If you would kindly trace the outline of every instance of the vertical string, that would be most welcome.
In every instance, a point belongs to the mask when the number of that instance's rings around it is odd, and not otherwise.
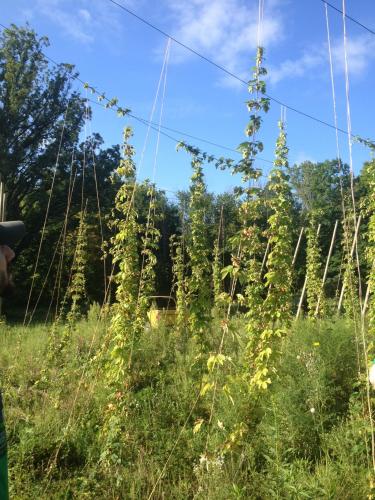
[[[344,50],[345,72],[345,84],[346,106],[348,141],[349,151],[350,173],[350,183],[353,212],[353,217],[354,229],[357,223],[356,207],[354,185],[354,173],[353,164],[352,143],[353,145],[352,136],[351,116],[350,97],[349,72],[348,57],[348,47],[346,25],[346,1],[343,0],[342,4],[343,8],[343,28]],[[359,301],[362,311],[362,293],[361,276],[358,249],[358,243],[356,240],[355,245],[355,249],[357,265],[358,279],[358,287]]]
[[[347,114],[348,137],[349,145],[350,171],[351,193],[352,197],[354,225],[356,226],[356,212],[354,186],[353,158],[352,155],[352,133],[351,124],[350,101],[349,75],[348,60],[347,38],[346,23],[346,1],[342,0],[342,7],[343,27],[344,47],[345,73],[346,110]],[[368,367],[369,363],[367,350],[366,331],[364,314],[361,314],[361,331],[363,352],[365,361],[366,379],[366,392],[368,411],[368,415],[370,423],[371,434],[372,463],[374,472],[375,470],[375,440],[374,425],[372,413],[372,408],[369,379],[369,371]],[[358,250],[358,242],[356,238],[355,243],[355,248],[358,271],[359,285],[359,295],[361,311],[363,310],[362,305],[362,296],[361,281]]]

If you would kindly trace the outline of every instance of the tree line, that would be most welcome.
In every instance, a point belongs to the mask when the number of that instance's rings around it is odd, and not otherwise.
[[[26,223],[27,234],[17,250],[17,258],[13,271],[17,288],[11,304],[24,308],[28,300],[31,285],[35,291],[31,298],[32,305],[39,297],[39,305],[52,312],[59,298],[58,287],[63,288],[68,284],[75,252],[81,213],[86,210],[87,247],[86,286],[87,303],[102,302],[112,266],[111,256],[105,248],[112,235],[110,224],[115,197],[124,179],[115,172],[121,160],[120,145],[105,147],[102,137],[96,132],[82,141],[85,120],[90,119],[92,111],[86,100],[72,85],[77,72],[72,64],[51,65],[43,53],[49,42],[47,38],[38,36],[30,26],[21,27],[13,25],[3,31],[0,38],[0,173],[7,192],[7,220],[20,219]],[[307,228],[310,213],[315,212],[321,226],[319,241],[322,259],[327,256],[335,220],[339,221],[339,233],[329,269],[326,290],[327,297],[333,300],[337,295],[343,275],[342,220],[342,196],[349,192],[350,176],[348,166],[335,159],[318,162],[307,161],[287,167],[292,192],[291,206],[293,223],[291,229],[292,247],[296,246],[301,228]],[[187,246],[195,236],[190,211],[192,190],[179,191],[172,201],[164,191],[154,187],[153,194],[158,217],[155,224],[161,235],[156,251],[157,260],[155,294],[170,295],[173,281],[170,241],[172,235],[183,235]],[[218,194],[205,191],[200,198],[208,248],[214,249],[218,241],[223,268],[231,262],[231,238],[237,234],[241,226],[239,211],[241,201],[234,191]],[[138,184],[135,194],[135,207],[140,223],[146,223],[150,200],[150,181]],[[258,198],[266,202],[257,204],[259,229],[266,231],[268,216],[268,200],[275,195],[268,182],[258,191]],[[367,161],[354,181],[357,206],[369,195],[369,170],[373,163]],[[305,277],[306,241],[304,237],[297,257],[293,287],[297,299]],[[359,240],[359,253],[363,255],[368,221],[364,211]],[[365,257],[361,261],[363,276],[367,276],[366,261]],[[208,258],[213,265],[215,256],[213,249]],[[224,288],[230,284],[224,280]],[[40,246],[42,234],[44,243]]]

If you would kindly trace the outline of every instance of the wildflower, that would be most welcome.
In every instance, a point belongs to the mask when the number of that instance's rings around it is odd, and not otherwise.
[[[218,427],[220,430],[224,430],[225,428],[223,424],[223,421],[222,423],[219,419],[217,422]]]
[[[313,346],[316,347],[320,346],[320,342],[315,342],[314,341]]]
[[[310,408],[310,413],[313,414],[315,413],[315,408],[313,407]]]

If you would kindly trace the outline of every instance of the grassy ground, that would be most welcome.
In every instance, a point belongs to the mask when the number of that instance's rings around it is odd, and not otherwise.
[[[107,408],[108,389],[99,363],[93,358],[105,334],[106,324],[97,321],[93,310],[87,320],[79,323],[66,351],[51,361],[46,357],[49,328],[37,325],[27,327],[1,325],[0,379],[3,387],[9,440],[10,481],[13,498],[22,499],[118,498],[141,499],[150,497],[161,499],[318,499],[371,499],[371,441],[362,385],[358,383],[356,350],[352,325],[342,320],[312,323],[304,321],[295,324],[283,344],[274,380],[267,392],[260,398],[250,396],[243,375],[246,363],[242,356],[246,339],[243,319],[234,317],[224,351],[232,360],[218,369],[217,388],[211,426],[206,425],[211,414],[212,391],[197,400],[204,364],[194,341],[184,341],[174,331],[146,329],[137,353],[122,445],[124,451],[122,463],[110,468],[101,465],[101,430],[104,412]],[[214,352],[222,332],[214,320],[209,334]]]

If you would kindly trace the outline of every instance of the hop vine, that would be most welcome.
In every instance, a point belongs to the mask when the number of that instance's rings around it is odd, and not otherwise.
[[[369,323],[369,331],[372,342],[372,349],[373,349],[375,334],[375,160],[373,160],[368,164],[369,182],[369,191],[366,203],[369,215],[368,232],[368,238],[367,257],[369,268],[368,279],[368,283],[370,294],[368,313]],[[375,146],[373,150],[375,153]]]
[[[260,223],[261,210],[263,202],[259,196],[260,189],[253,183],[261,176],[261,170],[254,167],[255,156],[263,150],[263,143],[256,138],[262,124],[263,117],[259,112],[268,113],[270,105],[269,100],[266,96],[266,84],[263,78],[267,73],[266,69],[263,65],[264,51],[263,47],[258,47],[256,57],[256,64],[253,70],[253,76],[248,88],[253,98],[247,101],[247,107],[250,112],[250,118],[244,134],[251,138],[238,146],[242,154],[242,160],[233,168],[233,173],[240,173],[242,177],[242,186],[237,189],[237,195],[246,195],[240,207],[240,216],[242,223],[242,230],[238,242],[243,270],[241,274],[245,285],[243,301],[248,311],[246,315],[247,321],[248,344],[246,350],[249,366],[246,371],[250,379],[250,385],[257,384],[257,368],[254,362],[254,345],[259,341],[259,336],[264,329],[263,303],[264,299],[264,286],[261,275],[261,261],[264,248]]]
[[[111,240],[111,251],[113,262],[117,267],[117,271],[114,276],[114,281],[116,285],[116,302],[112,307],[112,315],[108,335],[107,343],[104,347],[107,361],[105,367],[105,372],[110,390],[109,398],[104,417],[104,423],[102,431],[103,449],[101,460],[104,464],[121,464],[121,444],[125,435],[124,427],[125,423],[124,419],[128,395],[130,354],[141,333],[140,326],[137,316],[137,308],[139,291],[140,269],[138,240],[140,230],[134,205],[134,193],[136,185],[135,166],[133,158],[135,149],[129,144],[129,140],[132,136],[132,130],[128,127],[124,131],[123,157],[115,173],[116,177],[124,180],[116,195],[113,216],[110,226],[116,232]]]
[[[279,124],[280,133],[276,145],[276,158],[269,179],[269,185],[270,197],[269,206],[271,214],[268,218],[268,226],[267,233],[270,250],[267,259],[267,271],[265,276],[267,291],[267,295],[263,307],[263,315],[268,324],[260,336],[255,350],[256,356],[254,360],[255,372],[251,382],[261,389],[266,389],[271,382],[271,373],[274,368],[270,362],[275,356],[275,343],[281,338],[286,335],[291,319],[292,291],[292,198],[287,171],[288,167],[288,150],[284,125],[282,120]]]
[[[307,281],[306,288],[308,315],[311,318],[315,317],[315,313],[320,296],[320,311],[324,310],[324,295],[321,289],[322,277],[322,269],[321,250],[319,242],[320,225],[318,223],[318,213],[315,211],[311,211],[309,218],[309,225],[307,231],[306,265],[306,277]]]
[[[221,272],[222,270],[222,256],[224,249],[220,247],[222,237],[223,227],[223,207],[221,207],[221,212],[218,232],[214,249],[212,269],[213,292],[214,298],[214,306],[217,310],[223,303],[223,285]]]
[[[172,257],[173,288],[175,290],[176,300],[176,327],[179,332],[185,332],[185,328],[187,316],[187,287],[186,268],[184,258],[183,237],[179,237],[172,235],[170,243],[170,249]]]
[[[68,290],[68,294],[71,299],[71,306],[67,316],[68,323],[73,324],[80,319],[86,296],[86,276],[85,278],[87,263],[87,234],[86,209],[79,213],[79,224],[77,234],[77,241],[72,270],[72,276],[71,283]]]
[[[188,250],[188,254],[190,262],[191,272],[188,282],[189,314],[189,323],[192,334],[197,336],[203,346],[207,344],[208,340],[205,336],[207,323],[210,319],[211,301],[211,290],[210,286],[211,274],[211,269],[209,243],[206,226],[206,188],[202,166],[203,160],[200,156],[194,155],[191,162],[193,173],[191,179],[189,215],[190,215],[191,237],[191,241]]]

